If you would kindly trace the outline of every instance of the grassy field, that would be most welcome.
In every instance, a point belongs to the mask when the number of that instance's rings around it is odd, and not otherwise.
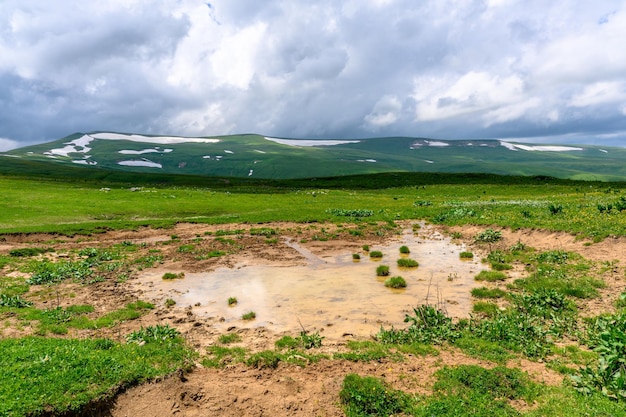
[[[514,177],[477,176],[465,178],[457,175],[425,177],[407,174],[382,174],[377,176],[348,177],[344,179],[325,179],[302,181],[236,183],[217,187],[155,185],[151,184],[88,181],[81,183],[66,181],[0,177],[0,190],[4,198],[0,202],[0,233],[43,232],[75,234],[144,226],[167,227],[179,222],[192,222],[217,224],[238,222],[255,223],[285,221],[307,222],[344,221],[361,221],[364,217],[352,216],[348,210],[368,210],[368,221],[392,221],[406,219],[427,219],[433,222],[451,225],[460,224],[498,225],[514,228],[536,228],[571,232],[597,241],[609,236],[626,236],[626,203],[623,199],[622,184],[576,182]],[[405,185],[412,180],[415,185]]]
[[[145,226],[167,228],[181,222],[216,224],[282,222],[323,222],[368,224],[420,218],[438,224],[541,229],[570,232],[595,243],[610,236],[626,236],[626,184],[564,181],[547,178],[500,177],[489,175],[389,174],[353,177],[283,181],[253,181],[181,177],[160,181],[158,177],[104,175],[72,181],[71,170],[53,179],[42,172],[36,178],[10,175],[0,176],[0,235],[26,233],[93,234],[109,230],[130,230]],[[352,352],[335,355],[335,360],[373,361],[432,352],[434,346],[448,345],[498,365],[492,369],[468,366],[443,367],[436,374],[432,395],[414,396],[388,386],[381,379],[347,374],[339,396],[347,416],[405,414],[410,415],[501,416],[548,416],[625,415],[626,385],[624,375],[626,300],[614,314],[583,320],[578,316],[578,301],[596,297],[603,283],[589,272],[597,268],[575,254],[555,251],[538,254],[526,247],[514,247],[492,252],[486,262],[503,271],[512,263],[527,265],[528,277],[497,289],[484,287],[472,293],[481,302],[476,319],[454,322],[429,306],[418,306],[407,317],[408,329],[382,329],[376,341],[348,346]],[[90,410],[123,388],[189,367],[197,353],[190,349],[174,328],[152,327],[127,335],[125,340],[62,338],[69,328],[107,328],[139,317],[151,308],[147,303],[131,304],[96,319],[86,319],[89,307],[37,309],[28,303],[29,280],[5,276],[0,278],[0,315],[6,323],[39,322],[34,337],[1,338],[0,415],[52,415]],[[59,281],[79,280],[96,270],[115,273],[133,265],[133,245],[119,245],[105,254],[95,251],[77,252],[62,271],[29,259],[33,254],[0,255],[0,267],[43,276],[52,292]],[[225,356],[255,367],[274,367],[278,362],[311,357],[304,351],[322,344],[319,334],[303,334],[272,352],[247,352],[216,346],[203,360],[204,366],[223,366]],[[511,356],[544,362],[575,381],[560,387],[549,387],[530,380],[524,372],[502,366]],[[503,311],[483,300],[507,299],[507,306]],[[494,231],[479,237],[486,244],[499,240]],[[520,413],[510,404],[530,404]]]

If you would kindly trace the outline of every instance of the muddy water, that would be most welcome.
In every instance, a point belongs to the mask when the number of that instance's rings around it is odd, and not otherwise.
[[[147,297],[158,299],[173,298],[179,307],[192,306],[196,314],[223,319],[218,325],[224,328],[264,326],[272,330],[300,332],[300,323],[308,330],[316,330],[329,337],[340,337],[345,335],[366,336],[377,333],[381,325],[403,327],[404,314],[412,311],[412,307],[425,303],[437,305],[454,317],[467,317],[471,308],[470,291],[474,284],[473,278],[481,268],[478,261],[461,261],[458,254],[466,248],[435,232],[421,229],[417,236],[408,230],[398,240],[385,246],[372,246],[369,250],[380,250],[384,255],[381,260],[371,260],[366,252],[361,252],[361,260],[353,261],[351,253],[324,254],[322,259],[294,242],[286,241],[288,245],[300,252],[308,261],[308,266],[248,266],[231,269],[224,268],[210,273],[187,273],[184,279],[169,281],[161,280],[162,273],[144,274],[138,282]],[[384,277],[376,277],[376,267],[381,264],[389,265],[391,276],[401,275],[407,281],[407,288],[400,291],[384,287]],[[409,246],[411,253],[407,256],[419,262],[419,268],[399,268],[396,262],[401,256],[398,249],[403,245]],[[257,313],[254,321],[243,321],[241,315],[250,311]],[[236,297],[239,303],[229,308],[227,301],[229,297]]]

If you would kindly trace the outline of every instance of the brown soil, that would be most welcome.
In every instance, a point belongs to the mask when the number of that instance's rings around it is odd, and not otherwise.
[[[494,364],[472,358],[453,348],[442,348],[439,355],[409,356],[402,362],[384,361],[363,363],[327,359],[304,367],[280,363],[277,369],[255,369],[242,365],[229,366],[223,369],[204,368],[198,363],[193,372],[173,376],[128,390],[117,397],[107,415],[112,416],[201,416],[245,416],[286,415],[343,416],[338,394],[344,377],[350,373],[381,377],[397,388],[410,392],[428,393],[434,371],[445,365],[476,364],[490,368]],[[0,254],[19,247],[55,247],[54,256],[60,256],[75,248],[100,246],[105,247],[125,241],[145,244],[137,255],[145,255],[157,246],[164,258],[159,270],[187,272],[212,271],[218,268],[265,264],[288,266],[305,265],[308,259],[285,243],[285,238],[290,238],[321,258],[337,251],[357,252],[363,244],[375,245],[396,237],[409,223],[381,235],[379,226],[370,226],[357,236],[347,231],[354,226],[338,227],[334,225],[280,223],[268,225],[232,225],[216,226],[181,224],[170,230],[145,229],[137,231],[111,232],[86,238],[43,235],[7,235],[0,242]],[[583,309],[589,315],[612,310],[615,298],[626,289],[623,265],[616,261],[622,261],[626,243],[623,238],[589,244],[568,234],[531,230],[513,231],[502,229],[504,240],[498,244],[507,247],[519,241],[540,250],[559,249],[576,252],[593,261],[612,262],[603,275],[608,287],[601,291],[601,297],[588,302]],[[120,308],[129,302],[144,298],[134,284],[138,270],[131,270],[127,281],[121,282],[111,279],[86,286],[75,284],[60,284],[57,291],[31,286],[31,298],[39,307],[76,304],[92,304],[98,315]],[[217,328],[220,318],[199,316],[190,308],[166,308],[161,302],[153,311],[137,320],[127,322],[113,329],[102,329],[95,331],[70,331],[69,337],[87,337],[102,336],[117,339],[143,326],[160,323],[173,325],[182,333],[188,342],[202,354],[224,331]],[[240,327],[229,330],[240,334],[242,342],[235,344],[255,351],[274,348],[274,342],[282,336],[265,328]],[[562,376],[546,368],[545,364],[516,359],[508,364],[523,369],[537,381],[556,385],[562,383]],[[214,239],[218,230],[250,229],[264,227],[278,230],[279,238],[274,244],[267,244],[268,237],[249,234],[222,236],[236,243]],[[463,240],[477,256],[486,255],[487,247],[473,245],[472,238],[485,227],[465,226],[441,230],[444,235],[450,232],[461,232]],[[207,250],[221,250],[230,254],[198,261],[194,256],[176,250],[181,244],[192,243]],[[346,352],[346,340],[363,339],[369,335],[347,335],[340,338],[327,338],[317,353]],[[15,326],[7,319],[1,331],[2,337],[13,337],[32,333],[32,328]],[[523,266],[516,266],[515,274],[523,275]],[[177,235],[177,244],[170,244],[173,235]]]

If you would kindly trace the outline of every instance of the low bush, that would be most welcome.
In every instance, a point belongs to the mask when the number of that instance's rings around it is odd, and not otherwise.
[[[459,255],[461,259],[473,259],[474,255],[472,252],[465,251],[461,252],[460,255]]]
[[[371,251],[369,256],[371,257],[369,258],[381,258],[383,257],[383,253],[380,251]]]
[[[408,254],[410,253],[410,249],[406,246],[404,245],[399,248],[399,252],[403,254]]]

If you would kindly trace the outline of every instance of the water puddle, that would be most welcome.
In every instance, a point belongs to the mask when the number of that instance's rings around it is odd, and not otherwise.
[[[225,329],[231,326],[242,327],[264,326],[272,330],[300,332],[301,324],[308,330],[318,330],[328,337],[340,337],[347,334],[363,336],[377,333],[381,325],[403,327],[404,314],[412,312],[412,308],[423,303],[436,304],[443,308],[453,317],[467,317],[471,309],[470,291],[474,284],[474,277],[480,270],[479,261],[461,261],[458,254],[465,249],[463,245],[457,245],[438,233],[422,229],[417,236],[408,230],[394,242],[385,246],[372,246],[369,250],[379,250],[385,256],[380,260],[371,260],[366,252],[361,251],[361,260],[353,261],[351,253],[326,254],[321,258],[292,241],[285,242],[307,258],[308,265],[284,267],[270,266],[248,266],[232,269],[224,268],[208,273],[186,273],[184,279],[168,281],[162,279],[162,273],[145,273],[137,282],[145,296],[163,300],[169,297],[176,301],[178,307],[193,306],[195,314],[224,319],[217,324]],[[384,287],[385,278],[376,276],[376,267],[382,264],[390,266],[390,276],[402,276],[407,282],[407,289],[395,290]],[[396,262],[401,256],[398,248],[403,245],[409,246],[411,253],[407,256],[419,262],[419,268],[399,268]],[[257,313],[254,321],[243,321],[240,316],[249,311]],[[228,297],[236,297],[239,303],[229,308]]]

